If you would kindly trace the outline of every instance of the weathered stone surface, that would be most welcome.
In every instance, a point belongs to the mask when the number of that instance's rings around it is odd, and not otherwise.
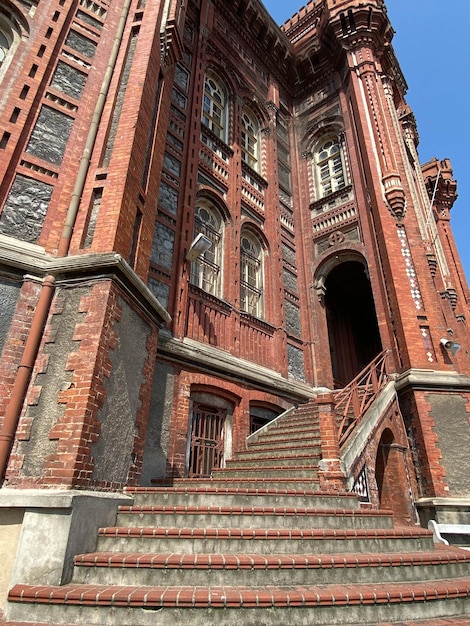
[[[152,246],[151,261],[169,269],[172,267],[175,234],[173,230],[163,224],[157,222],[155,228],[154,236]]]
[[[470,449],[470,434],[469,421],[470,415],[466,411],[466,398],[460,394],[429,394],[428,399],[432,408],[431,414],[434,420],[436,430],[439,440],[439,445],[442,455],[442,462],[446,469],[446,479],[450,489],[450,495],[455,496],[462,495],[468,495],[468,453]],[[456,433],[458,433],[458,441],[456,441]]]
[[[166,284],[151,278],[149,278],[148,285],[149,289],[162,305],[166,309],[168,308],[169,296],[169,286]]]
[[[37,403],[27,407],[25,417],[32,420],[30,439],[19,443],[19,454],[25,454],[22,471],[25,476],[37,477],[42,475],[44,462],[47,457],[55,452],[57,447],[57,441],[49,438],[51,430],[63,414],[65,405],[58,403],[58,396],[60,392],[72,379],[72,373],[66,370],[66,366],[69,355],[75,348],[75,344],[72,339],[76,324],[83,320],[83,314],[78,312],[79,300],[88,293],[88,289],[77,289],[63,293],[63,306],[61,314],[52,316],[51,324],[54,340],[45,345],[44,352],[48,355],[47,364],[43,371],[37,375],[34,384],[40,391]]]
[[[18,299],[20,290],[19,284],[2,279],[0,282],[0,354],[2,352],[11,324]]]
[[[169,185],[165,181],[161,181],[159,192],[158,202],[161,207],[165,209],[172,214],[176,214],[177,210],[178,200],[178,191]]]
[[[89,58],[93,58],[96,50],[96,43],[77,32],[78,31],[71,30],[68,36],[66,41],[66,45]]]
[[[294,346],[289,344],[287,348],[288,354],[288,370],[289,376],[295,379],[303,381],[305,380],[305,372],[304,365],[303,352],[299,349]]]
[[[43,106],[35,125],[27,147],[26,152],[56,165],[60,165],[62,161],[70,133],[74,122],[73,118],[47,106]]]
[[[174,368],[162,363],[157,363],[154,374],[154,379],[145,446],[141,481],[141,485],[151,485],[152,479],[165,478],[167,467],[167,454],[173,397],[174,379]]]
[[[288,300],[285,300],[285,308],[286,326],[288,332],[295,335],[300,336],[301,332],[300,312],[299,308]]]
[[[137,434],[136,417],[141,404],[140,393],[144,374],[143,369],[147,356],[146,343],[151,330],[148,324],[133,310],[125,302],[121,301],[122,312],[120,321],[114,326],[117,333],[117,343],[114,350],[110,350],[111,372],[110,377],[103,382],[107,394],[102,408],[97,415],[101,424],[99,440],[91,446],[91,453],[95,461],[93,480],[118,483],[125,483],[129,469],[132,465],[132,456],[134,439]]]
[[[285,269],[284,269],[283,273],[284,285],[285,287],[294,293],[298,293],[298,288],[297,279],[296,275],[289,271]]]
[[[76,14],[76,17],[98,30],[102,30],[102,22],[101,22],[92,16],[87,13],[83,12],[85,11],[78,10]]]
[[[180,175],[181,169],[181,163],[171,155],[167,151],[164,155],[163,166],[172,174],[177,177],[181,176]]]
[[[76,99],[80,99],[87,79],[87,75],[66,63],[60,61],[58,64],[51,83],[51,86],[61,92]]]
[[[18,174],[16,177],[4,206],[0,219],[0,233],[28,242],[37,243],[53,190],[51,185]]]

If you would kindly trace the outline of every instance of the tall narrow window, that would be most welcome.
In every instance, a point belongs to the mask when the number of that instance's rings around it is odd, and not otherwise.
[[[227,100],[225,92],[220,82],[214,77],[209,75],[205,77],[204,95],[202,115],[202,123],[206,126],[218,137],[226,142],[227,112]]]
[[[216,296],[220,296],[220,288],[221,282],[220,278],[222,251],[222,219],[219,213],[211,206],[201,204],[196,207],[195,224],[195,228],[194,235],[201,233],[211,241],[211,247],[203,253],[191,263],[191,283]]]
[[[316,161],[321,197],[324,197],[337,191],[345,187],[345,175],[343,157],[338,137],[330,137],[321,143],[316,156]]]
[[[240,308],[250,314],[256,317],[263,317],[263,280],[262,249],[258,240],[250,234],[244,233],[241,238],[240,266],[241,270],[240,283],[241,287],[240,302]]]
[[[251,112],[245,109],[242,113],[241,146],[242,160],[254,170],[259,171],[259,160],[258,156],[259,148],[258,136],[259,132],[259,125]]]

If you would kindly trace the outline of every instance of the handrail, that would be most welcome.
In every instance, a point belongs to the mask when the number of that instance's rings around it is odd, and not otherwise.
[[[372,403],[377,397],[384,386],[388,379],[386,368],[386,360],[390,350],[384,350],[379,354],[344,388],[335,395],[335,412],[338,417],[339,426],[338,428],[339,444],[341,448],[356,427],[357,427],[365,413]]]

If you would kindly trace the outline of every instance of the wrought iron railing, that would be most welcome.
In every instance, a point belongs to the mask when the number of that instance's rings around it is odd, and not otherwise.
[[[386,368],[386,360],[390,350],[384,350],[369,364],[344,388],[335,395],[335,412],[338,418],[339,444],[342,448],[354,430],[359,424],[366,411],[377,397],[388,380]]]

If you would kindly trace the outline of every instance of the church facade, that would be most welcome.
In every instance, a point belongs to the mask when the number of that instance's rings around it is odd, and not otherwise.
[[[393,509],[399,522],[412,525],[450,512],[460,520],[469,506],[470,380],[469,292],[452,233],[449,216],[457,194],[449,159],[419,163],[416,121],[405,99],[407,86],[392,48],[393,32],[383,0],[313,0],[279,28],[258,0],[146,0],[0,0],[0,307],[0,465],[1,469],[0,514],[10,544],[16,546],[27,522],[25,514],[54,510],[50,496],[95,492],[112,503],[125,487],[158,485],[178,480],[209,478],[246,446],[247,437],[294,407],[316,402],[322,414],[320,477],[323,490],[355,491],[367,507]],[[373,389],[368,406],[359,391]],[[9,576],[17,567],[12,553]]]

